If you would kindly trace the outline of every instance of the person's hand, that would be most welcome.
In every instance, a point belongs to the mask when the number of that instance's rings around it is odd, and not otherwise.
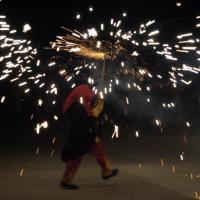
[[[99,137],[100,136],[96,136],[95,138],[95,142],[98,143],[102,142],[101,141]]]
[[[104,100],[100,99],[99,100],[98,98],[97,103],[92,110],[92,116],[96,117],[100,117],[99,116],[103,109],[104,105]]]

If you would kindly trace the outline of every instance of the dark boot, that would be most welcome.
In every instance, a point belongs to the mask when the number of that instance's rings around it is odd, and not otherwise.
[[[79,189],[79,186],[69,183],[64,183],[66,182],[62,181],[60,182],[60,186],[61,186],[66,189],[69,189],[74,190]]]
[[[102,179],[105,180],[106,180],[117,175],[119,171],[118,169],[113,169],[111,172],[111,174],[106,176],[102,176]]]

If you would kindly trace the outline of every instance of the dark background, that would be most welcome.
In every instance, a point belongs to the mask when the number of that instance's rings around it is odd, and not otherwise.
[[[0,5],[1,14],[7,15],[7,21],[12,27],[20,31],[25,23],[29,23],[32,27],[32,31],[26,34],[25,36],[33,41],[32,45],[38,48],[41,55],[47,56],[48,53],[44,50],[44,47],[49,46],[49,42],[55,38],[61,31],[60,27],[64,26],[74,29],[84,30],[86,24],[93,26],[110,19],[112,17],[117,18],[121,18],[122,13],[126,11],[128,20],[124,26],[127,28],[133,27],[133,29],[142,23],[154,19],[156,20],[162,33],[163,39],[175,38],[176,34],[193,30],[195,25],[195,18],[200,12],[200,1],[196,0],[185,1],[165,0],[156,1],[154,0],[134,0],[98,1],[85,1],[69,0],[63,1],[59,0],[55,1],[22,1],[4,0]],[[20,91],[15,87],[2,83],[0,86],[1,92],[1,96],[6,93],[6,102],[0,106],[1,134],[2,138],[21,141],[25,140],[25,138],[36,137],[33,124],[30,120],[31,109],[30,102],[32,101],[32,97],[26,98],[20,96]],[[198,88],[199,81],[197,77],[196,83],[185,91],[180,98],[183,97],[185,102],[179,109],[184,108],[189,117],[191,116],[193,120],[197,119],[194,113],[198,112],[198,97],[199,99]],[[139,127],[140,126],[144,126],[144,122],[152,123],[151,120],[141,117],[145,113],[144,109],[138,118],[136,115],[129,115],[129,124],[133,124],[131,120],[136,120]],[[123,110],[118,111],[120,112],[114,112],[115,118],[117,123],[127,119],[122,117]],[[166,115],[174,121],[174,117],[178,121],[175,113],[173,113]],[[80,21],[76,20],[75,17],[76,13],[80,13],[82,17]],[[91,5],[94,9],[94,13],[90,13],[87,8]],[[117,106],[111,102],[112,110],[116,111]],[[182,6],[177,8],[176,2],[181,2]],[[191,111],[192,104],[196,104],[194,108],[194,111]],[[195,101],[191,100],[191,96],[195,96]],[[57,134],[54,129],[48,131]],[[153,132],[156,132],[155,128],[151,127]],[[200,34],[197,30],[194,34]],[[62,107],[62,101],[59,107]]]
[[[173,27],[180,32],[179,28],[185,29],[188,26],[193,26],[194,19],[199,14],[200,2],[195,0],[187,1],[183,0],[181,1],[169,0],[165,1],[151,0],[148,1],[144,0],[128,0],[94,1],[83,0],[83,1],[72,0],[60,1],[62,0],[52,1],[20,1],[4,0],[1,4],[1,13],[4,13],[7,17],[8,22],[13,26],[20,29],[25,23],[30,23],[33,28],[31,37],[41,45],[48,45],[48,42],[60,32],[60,27],[63,26],[82,29],[85,28],[85,24],[93,26],[110,19],[112,17],[117,18],[121,18],[122,12],[127,11],[128,27],[137,27],[137,25],[152,19],[156,19],[158,23],[163,23],[160,25],[164,28],[167,24],[167,29],[172,31],[170,27]],[[75,20],[76,13],[80,13],[82,17],[80,21]],[[90,13],[88,10],[89,5],[94,8],[94,12]],[[182,6],[177,8],[176,2],[182,2]]]

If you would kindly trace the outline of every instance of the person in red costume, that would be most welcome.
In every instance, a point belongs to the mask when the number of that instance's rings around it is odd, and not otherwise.
[[[68,139],[65,144],[62,153],[62,161],[66,162],[66,167],[60,183],[61,186],[67,189],[78,189],[79,187],[72,182],[81,163],[82,158],[85,153],[89,153],[95,156],[97,161],[101,168],[101,175],[103,180],[106,180],[118,174],[118,169],[113,170],[110,163],[107,155],[101,144],[99,136],[100,132],[100,127],[98,118],[103,108],[104,101],[96,97],[89,84],[82,84],[73,89],[73,90],[67,97],[64,103],[63,109],[63,113],[67,114],[67,120],[69,123],[69,135]]]
[[[63,109],[63,113],[65,113],[74,102],[79,101],[82,103],[85,110],[88,116],[91,116],[92,114],[92,108],[91,103],[95,95],[91,88],[90,88],[88,84],[83,84],[79,86],[78,86],[68,95],[66,100],[65,100]]]

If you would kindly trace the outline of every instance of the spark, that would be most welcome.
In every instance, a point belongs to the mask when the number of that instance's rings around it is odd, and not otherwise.
[[[10,29],[8,28],[0,28],[0,31],[8,31]]]
[[[159,33],[159,30],[156,30],[148,34],[148,36],[153,36]]]
[[[196,199],[200,199],[200,195],[199,197],[198,192],[195,192],[195,197]]]
[[[175,107],[175,105],[172,101],[171,106],[174,107]]]
[[[45,84],[46,83],[41,83],[39,86],[39,88],[42,88]]]
[[[28,93],[30,92],[30,91],[29,87],[28,89],[27,89],[23,92]]]
[[[127,96],[126,99],[126,103],[129,104],[129,100]]]
[[[192,33],[188,33],[186,34],[182,34],[177,36],[178,39],[183,39],[181,38],[192,36],[194,34]]]
[[[36,65],[39,66],[40,64],[40,60],[38,60]]]
[[[147,27],[155,23],[155,20],[152,20],[151,22],[151,20],[148,22],[146,24]]]
[[[102,91],[100,91],[100,99],[104,99],[104,96]]]
[[[52,144],[55,144],[56,138],[55,136],[52,141]]]
[[[13,82],[20,79],[18,78],[13,78],[15,79],[11,79],[10,82]]]
[[[191,172],[190,176],[191,180],[195,179],[193,178],[193,174]]]
[[[55,62],[52,62],[48,64],[48,66],[52,66],[56,64]]]
[[[135,131],[135,135],[138,139],[139,136],[139,132],[137,131]]]
[[[23,27],[23,32],[25,33],[31,30],[32,28],[29,24],[25,24]]]
[[[81,15],[79,14],[78,15],[77,13],[76,18],[78,21],[81,17]]]
[[[26,85],[28,83],[26,81],[19,84],[20,87]]]
[[[161,166],[163,167],[164,165],[164,160],[162,159],[160,159]]]
[[[161,121],[159,119],[155,119],[155,122],[157,126],[160,126],[161,125]]]
[[[180,44],[184,43],[182,44],[187,43],[195,43],[195,41],[191,39],[189,40],[183,41],[179,41]]]
[[[110,24],[113,25],[114,23],[113,17],[110,21]]]
[[[24,169],[22,168],[20,172],[19,176],[22,177],[24,173]]]
[[[135,51],[130,55],[135,56],[139,56],[140,54],[136,51]]]
[[[58,120],[58,118],[55,114],[54,116],[54,119],[57,120]]]
[[[104,93],[107,94],[108,92],[107,93],[107,88],[105,87],[104,89]]]
[[[88,29],[88,33],[89,37],[97,37],[98,35],[98,34],[95,28],[90,28],[92,29]]]
[[[175,165],[172,165],[172,172],[175,173],[176,172]]]
[[[40,98],[38,101],[38,105],[41,106],[43,102]]]
[[[89,11],[92,12],[94,11],[93,7],[89,7]]]
[[[100,24],[102,25],[100,27],[102,32],[104,29],[104,24]]]
[[[99,41],[97,41],[97,48],[100,48],[101,46],[101,42]]]
[[[196,24],[196,27],[199,28],[200,28],[200,23]]]
[[[49,93],[54,93],[56,96],[58,93],[57,88],[55,87],[49,91],[51,92]]]
[[[35,129],[37,134],[40,134],[40,129],[43,128],[45,129],[48,128],[48,123],[49,122],[45,121],[44,122],[40,124],[38,122]]]
[[[5,97],[4,95],[1,99],[1,103],[4,103],[5,101]]]
[[[76,83],[72,84],[71,88],[73,88],[77,85],[75,84]]]
[[[80,97],[80,104],[83,104],[83,97]]]
[[[38,147],[36,151],[36,155],[40,154],[39,153],[40,148]]]
[[[189,127],[191,126],[189,122],[186,122],[186,126]]]
[[[12,30],[11,29],[10,34],[13,34],[17,32],[16,30]]]
[[[182,79],[181,78],[181,82],[182,82],[187,85],[189,85],[193,82],[191,81],[186,81]]]
[[[185,160],[184,159],[183,155],[184,155],[183,151],[182,154],[180,156],[181,161]]]
[[[185,46],[183,47],[182,48],[182,49],[187,50],[196,50],[198,48],[194,46]]]
[[[176,5],[178,7],[180,7],[182,5],[181,2],[177,2]]]
[[[51,157],[53,157],[55,153],[55,150],[52,150],[51,155]]]
[[[125,13],[124,11],[122,14],[123,17],[126,17],[127,15],[126,11]]]
[[[162,104],[164,108],[165,106],[166,108],[166,104],[165,103]]]
[[[190,52],[186,50],[182,50],[178,49],[175,51],[184,53],[188,53]]]
[[[150,91],[150,87],[148,86],[146,87],[147,91]]]
[[[116,125],[114,125],[114,131],[111,138],[113,139],[114,137],[118,138],[119,136],[119,127]]]

